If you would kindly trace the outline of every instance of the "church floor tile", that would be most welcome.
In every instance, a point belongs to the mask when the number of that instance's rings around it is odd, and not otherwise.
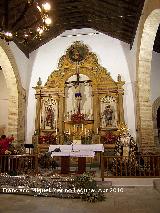
[[[106,193],[106,200],[102,202],[94,203],[83,202],[80,200],[62,199],[47,197],[37,197],[21,195],[7,194],[0,194],[0,213],[21,213],[22,211],[25,213],[84,213],[97,213],[95,212],[104,213],[108,212],[117,213],[115,212],[122,213],[120,212],[127,213],[160,213],[160,193],[153,188],[149,187],[132,187],[130,188],[124,188],[123,192],[110,192]]]

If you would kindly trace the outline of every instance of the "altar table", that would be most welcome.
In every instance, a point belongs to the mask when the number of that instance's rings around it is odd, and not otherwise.
[[[104,152],[104,148],[103,144],[85,144],[79,145],[75,144],[77,145],[50,145],[49,150],[50,153],[51,151],[51,156],[53,157],[57,157],[57,156],[61,157],[61,173],[65,174],[70,172],[70,157],[77,157],[78,159],[78,173],[84,173],[86,170],[86,157],[90,157],[94,158],[95,154],[95,152]],[[53,151],[58,148],[62,151],[59,152]]]

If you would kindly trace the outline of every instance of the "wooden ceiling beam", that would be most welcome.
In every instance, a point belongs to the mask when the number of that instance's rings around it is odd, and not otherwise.
[[[113,1],[107,0],[101,0],[100,2],[104,4],[102,5],[106,4],[112,6],[114,8],[116,8],[126,11],[126,9],[130,11],[131,12],[136,12],[137,8],[137,7],[133,5],[133,0],[129,0],[131,1],[128,3],[126,3],[122,0],[123,1],[117,0],[111,0]]]
[[[118,29],[122,29],[126,31],[130,31],[132,34],[132,28],[131,26],[128,22],[124,23],[126,22],[121,23],[121,24],[115,21],[115,22],[110,23],[110,20],[105,20],[105,22],[101,19],[98,18],[97,20],[97,18],[92,16],[92,17],[89,22],[89,23],[93,24],[91,23],[96,23],[100,24],[103,23],[103,25],[104,25],[106,29],[111,26],[118,30]]]
[[[132,25],[135,23],[135,16],[134,18],[128,17],[120,17],[116,15],[118,14],[113,14],[109,16],[106,14],[106,16],[103,12],[99,11],[94,11],[91,9],[90,9],[87,14],[88,19],[93,16],[103,20],[107,20],[105,21],[109,20],[111,23],[111,21],[116,22],[117,22],[117,21],[122,23],[123,22],[127,22]]]
[[[80,2],[82,2],[82,0],[75,0],[77,1],[73,0],[56,0],[56,2],[59,6],[60,5],[66,4],[64,5],[69,4],[76,4]]]
[[[129,40],[130,42],[132,33],[128,31],[124,30],[124,28],[122,28],[122,27],[118,29],[114,28],[108,26],[106,29],[105,25],[101,22],[96,23],[98,22],[93,22],[95,23],[91,23],[93,24],[89,26],[94,27],[96,27],[94,26],[99,27],[99,29],[103,32],[110,32],[114,34],[115,33],[116,34],[120,34],[125,33],[127,36],[127,40]]]
[[[131,6],[132,5],[133,8],[137,8],[137,6],[139,6],[140,3],[141,3],[143,0],[118,0],[118,2],[121,2],[121,4],[126,4]],[[115,0],[112,0],[115,1]],[[117,0],[116,1],[117,1]]]
[[[135,18],[135,23],[133,27],[132,39],[131,43],[130,48],[132,48],[134,41],[137,29],[140,18],[143,8],[145,0],[141,0],[139,3],[138,7],[137,8],[137,16]]]
[[[105,5],[103,2],[100,2],[98,6],[96,4],[94,5],[95,4],[90,5],[89,3],[85,5],[85,10],[88,11],[86,10],[91,8],[95,10],[98,9],[99,9],[103,11],[106,11],[106,13],[115,13],[120,16],[121,15],[129,14],[132,15],[136,14],[136,11],[132,9],[131,11],[131,9],[127,9],[126,11],[126,9],[122,7],[118,7],[116,3],[115,6],[113,3],[109,2],[108,1]]]
[[[128,37],[123,36],[119,35],[118,36],[115,34],[111,32],[105,31],[107,32],[103,31],[103,33],[99,28],[99,26],[96,26],[92,28],[107,35],[120,40],[126,43],[130,44],[130,39],[129,41]]]
[[[21,44],[17,44],[24,53],[28,52],[28,54],[39,47],[58,35],[68,29],[88,27],[92,28],[107,35],[111,36],[127,43],[131,44],[131,39],[133,39],[135,35],[138,24],[139,19],[143,6],[144,0],[83,0],[50,0],[51,4],[53,4],[54,8],[51,12],[56,21],[52,25],[50,30],[44,36],[41,40],[34,40],[30,41],[27,45]],[[17,7],[17,10],[21,8],[21,4],[24,4],[25,0],[21,0],[21,2],[18,0],[11,0],[10,3],[11,8]],[[9,23],[13,23],[12,19],[15,20],[15,12],[11,11],[9,19]],[[30,20],[29,16],[22,24]],[[0,18],[2,15],[4,11],[0,11]],[[0,2],[0,6],[4,6]]]

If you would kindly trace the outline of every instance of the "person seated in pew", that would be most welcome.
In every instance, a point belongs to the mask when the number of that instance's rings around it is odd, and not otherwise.
[[[6,137],[6,135],[2,135],[0,139],[0,154],[2,155],[6,154],[7,150],[8,150],[10,145],[14,139],[13,135],[10,137]]]

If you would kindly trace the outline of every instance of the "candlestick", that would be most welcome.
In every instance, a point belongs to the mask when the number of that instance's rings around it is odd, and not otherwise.
[[[57,130],[57,122],[55,118],[55,127]]]

